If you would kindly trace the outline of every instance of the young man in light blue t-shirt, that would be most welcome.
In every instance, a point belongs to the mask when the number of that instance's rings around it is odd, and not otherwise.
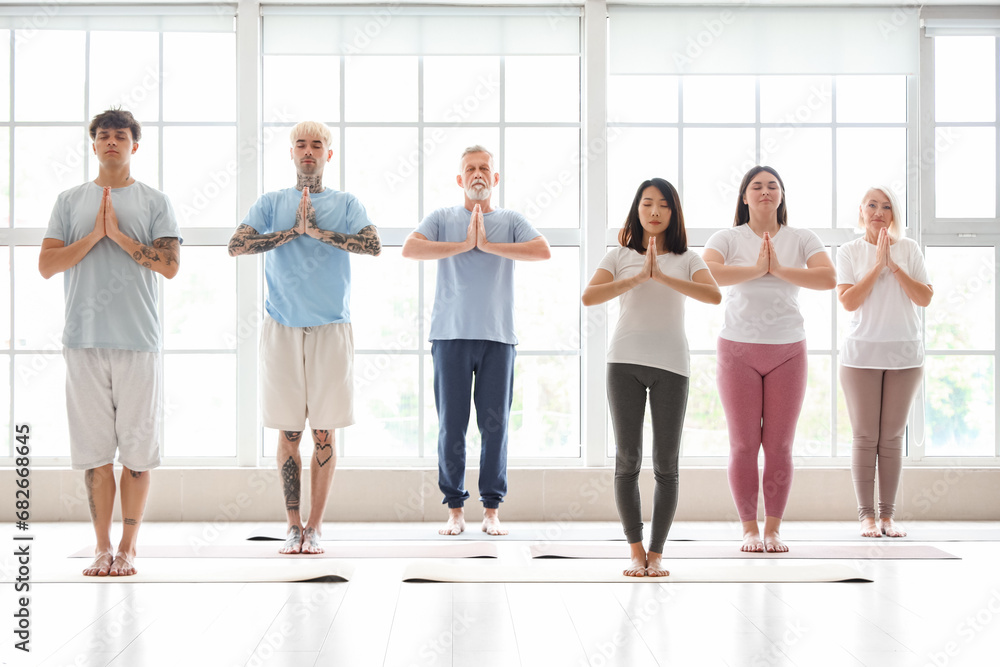
[[[135,574],[136,541],[150,487],[150,471],[160,464],[160,440],[163,403],[160,325],[157,313],[157,273],[169,279],[175,276],[179,267],[180,230],[167,196],[131,177],[130,158],[138,149],[142,129],[130,112],[114,108],[96,116],[89,127],[93,150],[100,164],[97,179],[59,194],[40,251],[39,270],[45,279],[64,271],[65,323],[63,337],[71,460],[73,469],[83,469],[97,542],[94,562],[82,572],[89,576],[125,576]],[[120,481],[123,534],[117,550],[112,550],[111,529],[116,490],[113,465],[116,449],[123,468]]]
[[[508,534],[498,519],[498,509],[507,491],[506,467],[509,412],[512,400],[515,345],[513,298],[513,260],[545,260],[551,255],[546,239],[520,214],[490,206],[491,191],[500,182],[491,153],[478,144],[463,151],[456,183],[464,190],[464,205],[435,210],[407,237],[402,250],[402,256],[420,260],[438,260],[437,284],[429,337],[432,344],[435,400],[439,419],[438,457],[439,461],[439,487],[449,508],[449,519],[441,534],[457,535],[465,530],[464,502],[471,496],[465,488],[466,436],[470,414],[470,395],[474,398],[481,439],[479,490],[484,509],[483,531],[493,535]]]
[[[330,129],[322,124],[306,120],[292,128],[290,154],[298,176],[295,187],[263,194],[247,214],[229,242],[230,256],[265,253],[265,273],[268,291],[260,344],[260,388],[263,425],[279,431],[277,462],[281,476],[287,519],[286,541],[279,551],[288,554],[324,552],[320,544],[323,516],[331,487],[336,460],[334,430],[353,424],[353,336],[350,318],[350,253],[378,256],[382,250],[379,236],[366,211],[353,195],[325,187],[321,181],[325,165],[332,157]],[[312,431],[315,449],[310,462],[311,500],[309,521],[303,524],[300,511],[301,471],[299,445],[307,418]]]

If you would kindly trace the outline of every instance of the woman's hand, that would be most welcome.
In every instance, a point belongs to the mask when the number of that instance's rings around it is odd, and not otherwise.
[[[756,268],[759,273],[757,277],[765,276],[770,270],[770,263],[771,249],[769,243],[769,238],[766,232],[764,237],[762,240],[756,264]]]

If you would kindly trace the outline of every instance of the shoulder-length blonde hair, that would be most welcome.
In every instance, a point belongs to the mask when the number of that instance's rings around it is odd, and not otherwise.
[[[902,237],[904,226],[901,216],[899,203],[892,189],[885,186],[875,185],[869,187],[865,192],[861,201],[859,208],[858,228],[864,232],[865,228],[862,208],[867,202],[869,193],[876,191],[883,193],[888,200],[890,204],[892,215],[892,221],[888,228],[888,232],[891,239],[895,241]]]

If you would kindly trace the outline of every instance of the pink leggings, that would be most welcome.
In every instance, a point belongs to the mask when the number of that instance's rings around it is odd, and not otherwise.
[[[757,517],[758,493],[758,455],[762,446],[764,453],[763,485],[765,516],[781,518],[787,503],[793,475],[792,448],[797,421],[804,398],[807,378],[807,354],[805,341],[786,344],[764,344],[736,342],[720,338],[718,342],[717,379],[720,396],[726,416],[731,447],[728,471],[729,484],[741,521],[755,521]]]

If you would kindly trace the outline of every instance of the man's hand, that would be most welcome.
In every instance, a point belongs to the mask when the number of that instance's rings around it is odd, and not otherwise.
[[[118,243],[122,235],[121,233],[111,197],[111,188],[107,187],[104,190],[104,197],[102,203],[102,207],[104,211],[104,223],[105,233],[109,238]]]
[[[304,234],[316,238],[318,234],[318,227],[316,224],[316,215],[310,199],[308,186],[304,186],[302,196],[297,210],[294,229],[297,234]]]
[[[476,241],[476,247],[484,251],[489,244],[485,227],[484,216],[482,212],[481,205],[476,204],[473,210],[471,222],[475,224],[477,236]]]
[[[464,245],[464,251],[470,250],[478,246],[478,223],[474,212],[470,219],[470,220]]]
[[[101,203],[95,221],[94,228],[92,234],[95,238],[98,241],[107,235],[105,218],[106,214],[106,205],[109,198],[108,195],[108,188],[104,188]]]

